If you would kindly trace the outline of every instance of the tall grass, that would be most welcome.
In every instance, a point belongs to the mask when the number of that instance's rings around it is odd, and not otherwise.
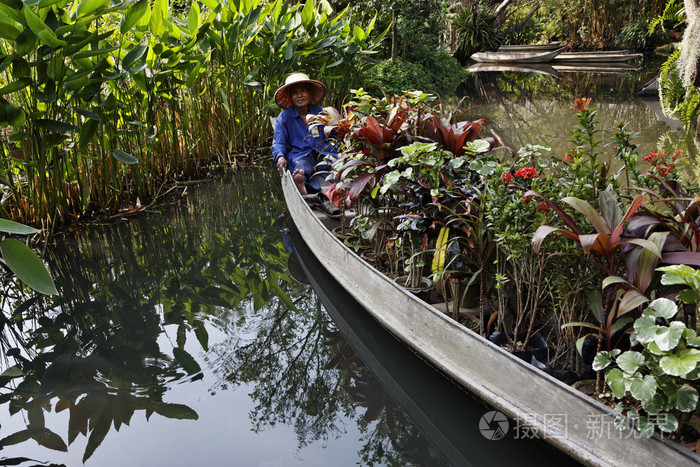
[[[45,0],[24,3],[20,0],[0,1],[0,123],[4,128],[0,133],[0,213],[20,221],[45,228],[76,219],[96,210],[112,211],[152,196],[168,180],[197,176],[213,167],[237,166],[247,149],[263,143],[271,130],[267,118],[277,113],[272,96],[287,74],[300,69],[328,83],[336,96],[343,96],[366,65],[378,42],[367,42],[374,22],[364,28],[354,23],[347,10],[336,14],[311,0],[291,6],[285,0],[206,0],[183,11],[172,9],[169,0]]]

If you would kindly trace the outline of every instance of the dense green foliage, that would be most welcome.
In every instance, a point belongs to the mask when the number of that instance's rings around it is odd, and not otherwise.
[[[400,94],[407,89],[420,89],[446,97],[451,96],[468,74],[452,56],[449,52],[442,50],[434,51],[424,47],[413,53],[409,59],[400,58],[383,61],[371,68],[365,76],[364,85],[365,90],[377,96],[381,94],[382,90],[388,95]]]
[[[132,0],[114,4],[107,0],[82,1],[63,0],[30,6],[16,0],[0,3],[0,59],[0,123],[7,128],[1,136],[0,172],[3,182],[3,210],[18,220],[46,225],[79,218],[94,208],[113,210],[152,196],[169,179],[196,175],[213,167],[238,163],[236,154],[263,141],[270,132],[268,117],[278,112],[271,97],[289,72],[301,70],[328,82],[335,95],[343,95],[364,66],[358,59],[371,51],[372,43],[367,40],[373,25],[363,28],[352,22],[347,10],[335,15],[326,2],[317,6],[312,0],[292,6],[284,1],[243,0],[235,2],[209,0],[186,9],[172,8],[168,0]]]

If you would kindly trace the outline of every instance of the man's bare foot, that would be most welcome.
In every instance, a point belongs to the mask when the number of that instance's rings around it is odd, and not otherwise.
[[[308,195],[304,181],[305,183],[305,172],[301,169],[297,169],[292,173],[292,177],[298,189],[302,195]]]

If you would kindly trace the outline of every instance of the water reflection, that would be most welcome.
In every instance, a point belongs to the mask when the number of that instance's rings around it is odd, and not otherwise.
[[[608,143],[616,122],[629,122],[629,129],[640,134],[634,141],[642,154],[655,149],[660,138],[670,131],[663,119],[636,96],[636,91],[656,74],[660,60],[652,58],[640,70],[603,74],[586,72],[549,74],[516,72],[512,71],[475,73],[462,85],[461,94],[469,97],[468,104],[476,107],[467,114],[470,119],[487,118],[489,128],[507,145],[516,150],[528,144],[537,144],[551,147],[553,155],[562,155],[570,149],[569,132],[576,123],[575,113],[571,108],[575,98],[592,97],[597,111],[598,129],[605,130],[600,136]]]
[[[160,445],[179,453],[175,462],[187,462],[182,452],[169,444],[175,430],[189,435],[193,441],[202,432],[226,434],[234,423],[259,433],[256,452],[264,452],[271,432],[281,425],[293,428],[297,448],[281,460],[297,464],[306,452],[303,464],[326,464],[319,452],[325,445],[345,462],[419,464],[431,451],[426,441],[347,348],[311,290],[292,281],[286,271],[287,254],[274,223],[281,209],[276,173],[250,169],[227,183],[212,183],[193,189],[157,212],[126,222],[94,228],[82,235],[63,238],[48,254],[59,292],[58,298],[35,296],[17,284],[4,284],[0,346],[4,359],[0,379],[0,445],[3,464],[47,462],[75,465],[81,460],[89,465],[163,463],[166,450],[152,449]],[[196,444],[214,464],[228,461],[223,451],[233,443],[241,452],[251,449],[251,439],[229,440],[224,447],[214,435]],[[209,415],[247,392],[249,416],[229,419]],[[335,441],[350,436],[350,451]],[[260,462],[268,453],[250,456],[249,462]],[[137,450],[117,448],[128,440]],[[171,428],[158,420],[172,420],[179,428]]]

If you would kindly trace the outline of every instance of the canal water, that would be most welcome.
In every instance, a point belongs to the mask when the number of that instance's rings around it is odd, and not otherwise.
[[[245,466],[446,465],[445,456],[386,390],[341,334],[312,288],[294,281],[287,269],[287,253],[277,223],[284,208],[276,173],[269,169],[244,169],[230,179],[181,188],[170,197],[170,204],[154,207],[142,215],[56,237],[46,253],[59,293],[57,297],[39,296],[11,280],[3,281],[0,349],[0,465],[141,466],[238,465]],[[629,91],[652,76],[644,70],[615,76],[585,74],[564,78],[538,75],[480,74],[464,85],[478,106],[474,118],[489,117],[489,128],[515,147],[528,143],[552,146],[556,152],[573,124],[572,97],[593,97],[601,110],[601,120],[626,119],[642,136],[639,150],[652,150],[667,127]],[[473,449],[496,443],[477,436]],[[464,431],[478,432],[473,425]]]

